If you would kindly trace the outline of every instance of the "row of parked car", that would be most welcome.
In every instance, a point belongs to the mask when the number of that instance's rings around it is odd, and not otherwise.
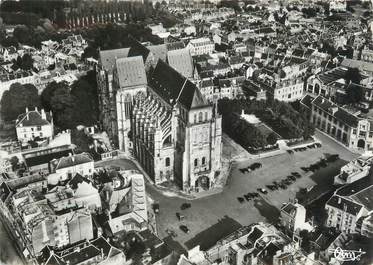
[[[249,201],[251,200],[259,197],[259,193],[257,192],[250,192],[248,193],[241,196],[243,197],[237,197],[237,200],[241,203],[245,202],[246,201],[244,200]]]
[[[292,172],[291,175],[288,176],[280,181],[274,181],[270,184],[266,185],[267,188],[272,191],[280,189],[288,189],[286,188],[297,180],[297,179],[302,177],[300,173],[296,172]],[[254,192],[246,194],[241,197],[237,197],[237,200],[241,203],[242,203],[246,200],[247,201],[249,201],[258,197],[259,197],[259,192],[266,195],[269,191],[263,188],[258,188],[257,190],[258,192]]]
[[[303,171],[308,172],[310,171],[314,172],[320,169],[321,168],[323,168],[327,167],[328,163],[331,163],[336,161],[339,159],[339,155],[338,154],[335,154],[331,155],[326,158],[322,158],[317,162],[307,167],[301,167],[301,168]]]
[[[318,148],[322,147],[322,144],[320,143],[313,143],[315,144],[307,145],[309,146],[295,148],[291,150],[287,150],[288,153],[290,154],[294,154],[296,152],[302,152],[307,150],[308,149]]]
[[[189,203],[183,203],[180,207],[181,210],[183,211],[188,209],[191,208],[191,204]],[[185,225],[183,224],[179,226],[179,229],[185,233],[189,233],[190,231],[188,227]],[[176,216],[179,221],[183,221],[185,218],[185,217],[182,213],[178,212],[177,211]]]
[[[248,173],[257,169],[258,169],[262,167],[262,164],[258,162],[256,162],[254,163],[249,166],[244,168],[243,168],[238,169],[242,172],[240,173]]]

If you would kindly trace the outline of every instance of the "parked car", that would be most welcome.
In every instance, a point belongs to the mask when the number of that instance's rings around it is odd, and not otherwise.
[[[166,229],[166,232],[169,236],[173,237],[177,237],[177,234],[174,230],[170,229]]]
[[[301,174],[300,174],[297,172],[291,172],[291,174],[297,178],[301,178]]]
[[[331,155],[326,159],[328,163],[329,162],[334,162],[338,160],[339,159],[339,155],[338,154],[335,154]]]
[[[159,212],[159,208],[160,208],[158,203],[154,203],[153,205],[153,209],[154,213],[158,214]]]
[[[181,225],[179,226],[180,230],[181,230],[185,233],[189,233],[190,232],[187,226],[185,225]]]
[[[183,203],[180,208],[181,210],[185,210],[189,208],[191,208],[191,204],[189,203]]]
[[[239,169],[241,173],[245,173],[248,172],[247,168],[241,168]]]
[[[306,172],[310,171],[310,168],[308,167],[301,167],[302,170]]]
[[[240,197],[237,197],[237,200],[241,203],[245,202],[244,201],[244,198]]]
[[[176,213],[176,217],[177,217],[179,221],[181,221],[185,219],[185,216],[181,214],[178,212]]]
[[[256,162],[254,163],[248,167],[252,170],[255,170],[262,167],[262,164],[258,162]]]
[[[290,154],[294,154],[294,151],[292,150],[288,150],[286,151]]]
[[[296,177],[292,175],[288,175],[290,176],[287,176],[287,180],[288,179],[292,181],[296,181]]]
[[[322,147],[322,144],[320,143],[315,143],[315,146],[318,148]]]
[[[262,193],[265,194],[269,193],[268,192],[266,189],[262,188],[258,188],[257,190]]]
[[[244,197],[246,200],[246,201],[250,201],[252,197],[247,194],[245,194]]]
[[[273,185],[266,185],[266,186],[269,190],[273,191],[278,189],[277,186]]]
[[[326,159],[321,159],[318,164],[322,167],[325,168],[327,166],[327,162]]]

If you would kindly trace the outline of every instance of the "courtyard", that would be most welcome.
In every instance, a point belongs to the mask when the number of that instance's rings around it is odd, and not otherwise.
[[[325,135],[317,133],[317,137],[323,142],[322,148],[311,149],[293,154],[286,153],[271,157],[254,159],[249,159],[245,161],[233,164],[231,173],[226,186],[221,193],[190,201],[158,190],[151,183],[147,182],[147,192],[155,202],[160,204],[160,212],[157,216],[157,231],[161,239],[165,238],[166,242],[174,248],[184,251],[201,244],[201,249],[207,249],[219,239],[229,234],[241,226],[261,221],[275,222],[279,216],[279,210],[282,204],[294,199],[297,193],[303,188],[312,189],[315,197],[329,191],[332,186],[334,176],[339,172],[341,166],[358,156],[352,153]],[[274,181],[278,181],[288,176],[292,172],[298,172],[303,176],[285,190],[269,191],[267,195],[262,194],[257,199],[241,203],[236,199],[250,192],[256,192],[258,188],[266,188],[265,185],[270,184]],[[327,154],[339,154],[340,159],[315,172],[304,172],[300,168],[314,163]],[[115,160],[102,163],[128,168],[134,168],[135,164],[126,160]],[[239,169],[250,165],[255,162],[260,162],[262,167],[250,173],[241,173]],[[180,206],[186,202],[191,203],[191,208],[181,211]],[[186,225],[191,232],[185,233],[179,229],[179,225]],[[166,230],[172,230],[176,232],[177,236],[171,239]],[[177,211],[186,217],[180,222],[176,215]]]

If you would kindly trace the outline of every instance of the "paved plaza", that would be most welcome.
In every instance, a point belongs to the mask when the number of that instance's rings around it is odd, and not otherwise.
[[[174,239],[168,238],[167,242],[176,247],[187,249],[194,247],[198,241],[202,244],[201,248],[207,248],[217,240],[235,230],[240,226],[260,221],[275,222],[279,215],[279,209],[283,203],[295,198],[296,193],[302,188],[314,188],[321,194],[329,190],[332,185],[333,178],[339,171],[340,167],[359,155],[354,154],[324,135],[317,133],[317,138],[323,143],[322,147],[292,154],[287,153],[267,158],[250,159],[246,161],[233,164],[231,173],[224,191],[218,194],[190,201],[160,191],[151,184],[147,182],[147,191],[154,201],[160,203],[160,212],[157,216],[157,230],[161,238],[167,237],[166,229],[174,230],[178,235]],[[238,203],[237,197],[250,192],[254,192],[259,188],[265,188],[265,185],[284,178],[294,171],[301,173],[303,176],[285,190],[272,191],[251,202]],[[341,159],[314,173],[305,173],[299,168],[314,163],[327,154],[339,154]],[[120,166],[126,168],[136,168],[132,162],[125,160],[108,161],[100,164]],[[250,173],[241,173],[239,169],[258,161],[262,164],[262,168]],[[182,211],[179,207],[185,202],[191,202],[192,208]],[[186,224],[191,233],[186,234],[179,229],[180,224]],[[177,211],[185,215],[185,220],[180,222],[176,216]]]

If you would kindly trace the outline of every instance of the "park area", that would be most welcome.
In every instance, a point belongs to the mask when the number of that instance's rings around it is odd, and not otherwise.
[[[277,140],[281,139],[292,140],[296,140],[309,139],[314,132],[314,128],[305,113],[300,114],[289,104],[275,100],[261,101],[242,99],[221,99],[218,106],[219,112],[223,118],[222,125],[223,131],[250,153],[255,154],[266,151],[277,149]]]

